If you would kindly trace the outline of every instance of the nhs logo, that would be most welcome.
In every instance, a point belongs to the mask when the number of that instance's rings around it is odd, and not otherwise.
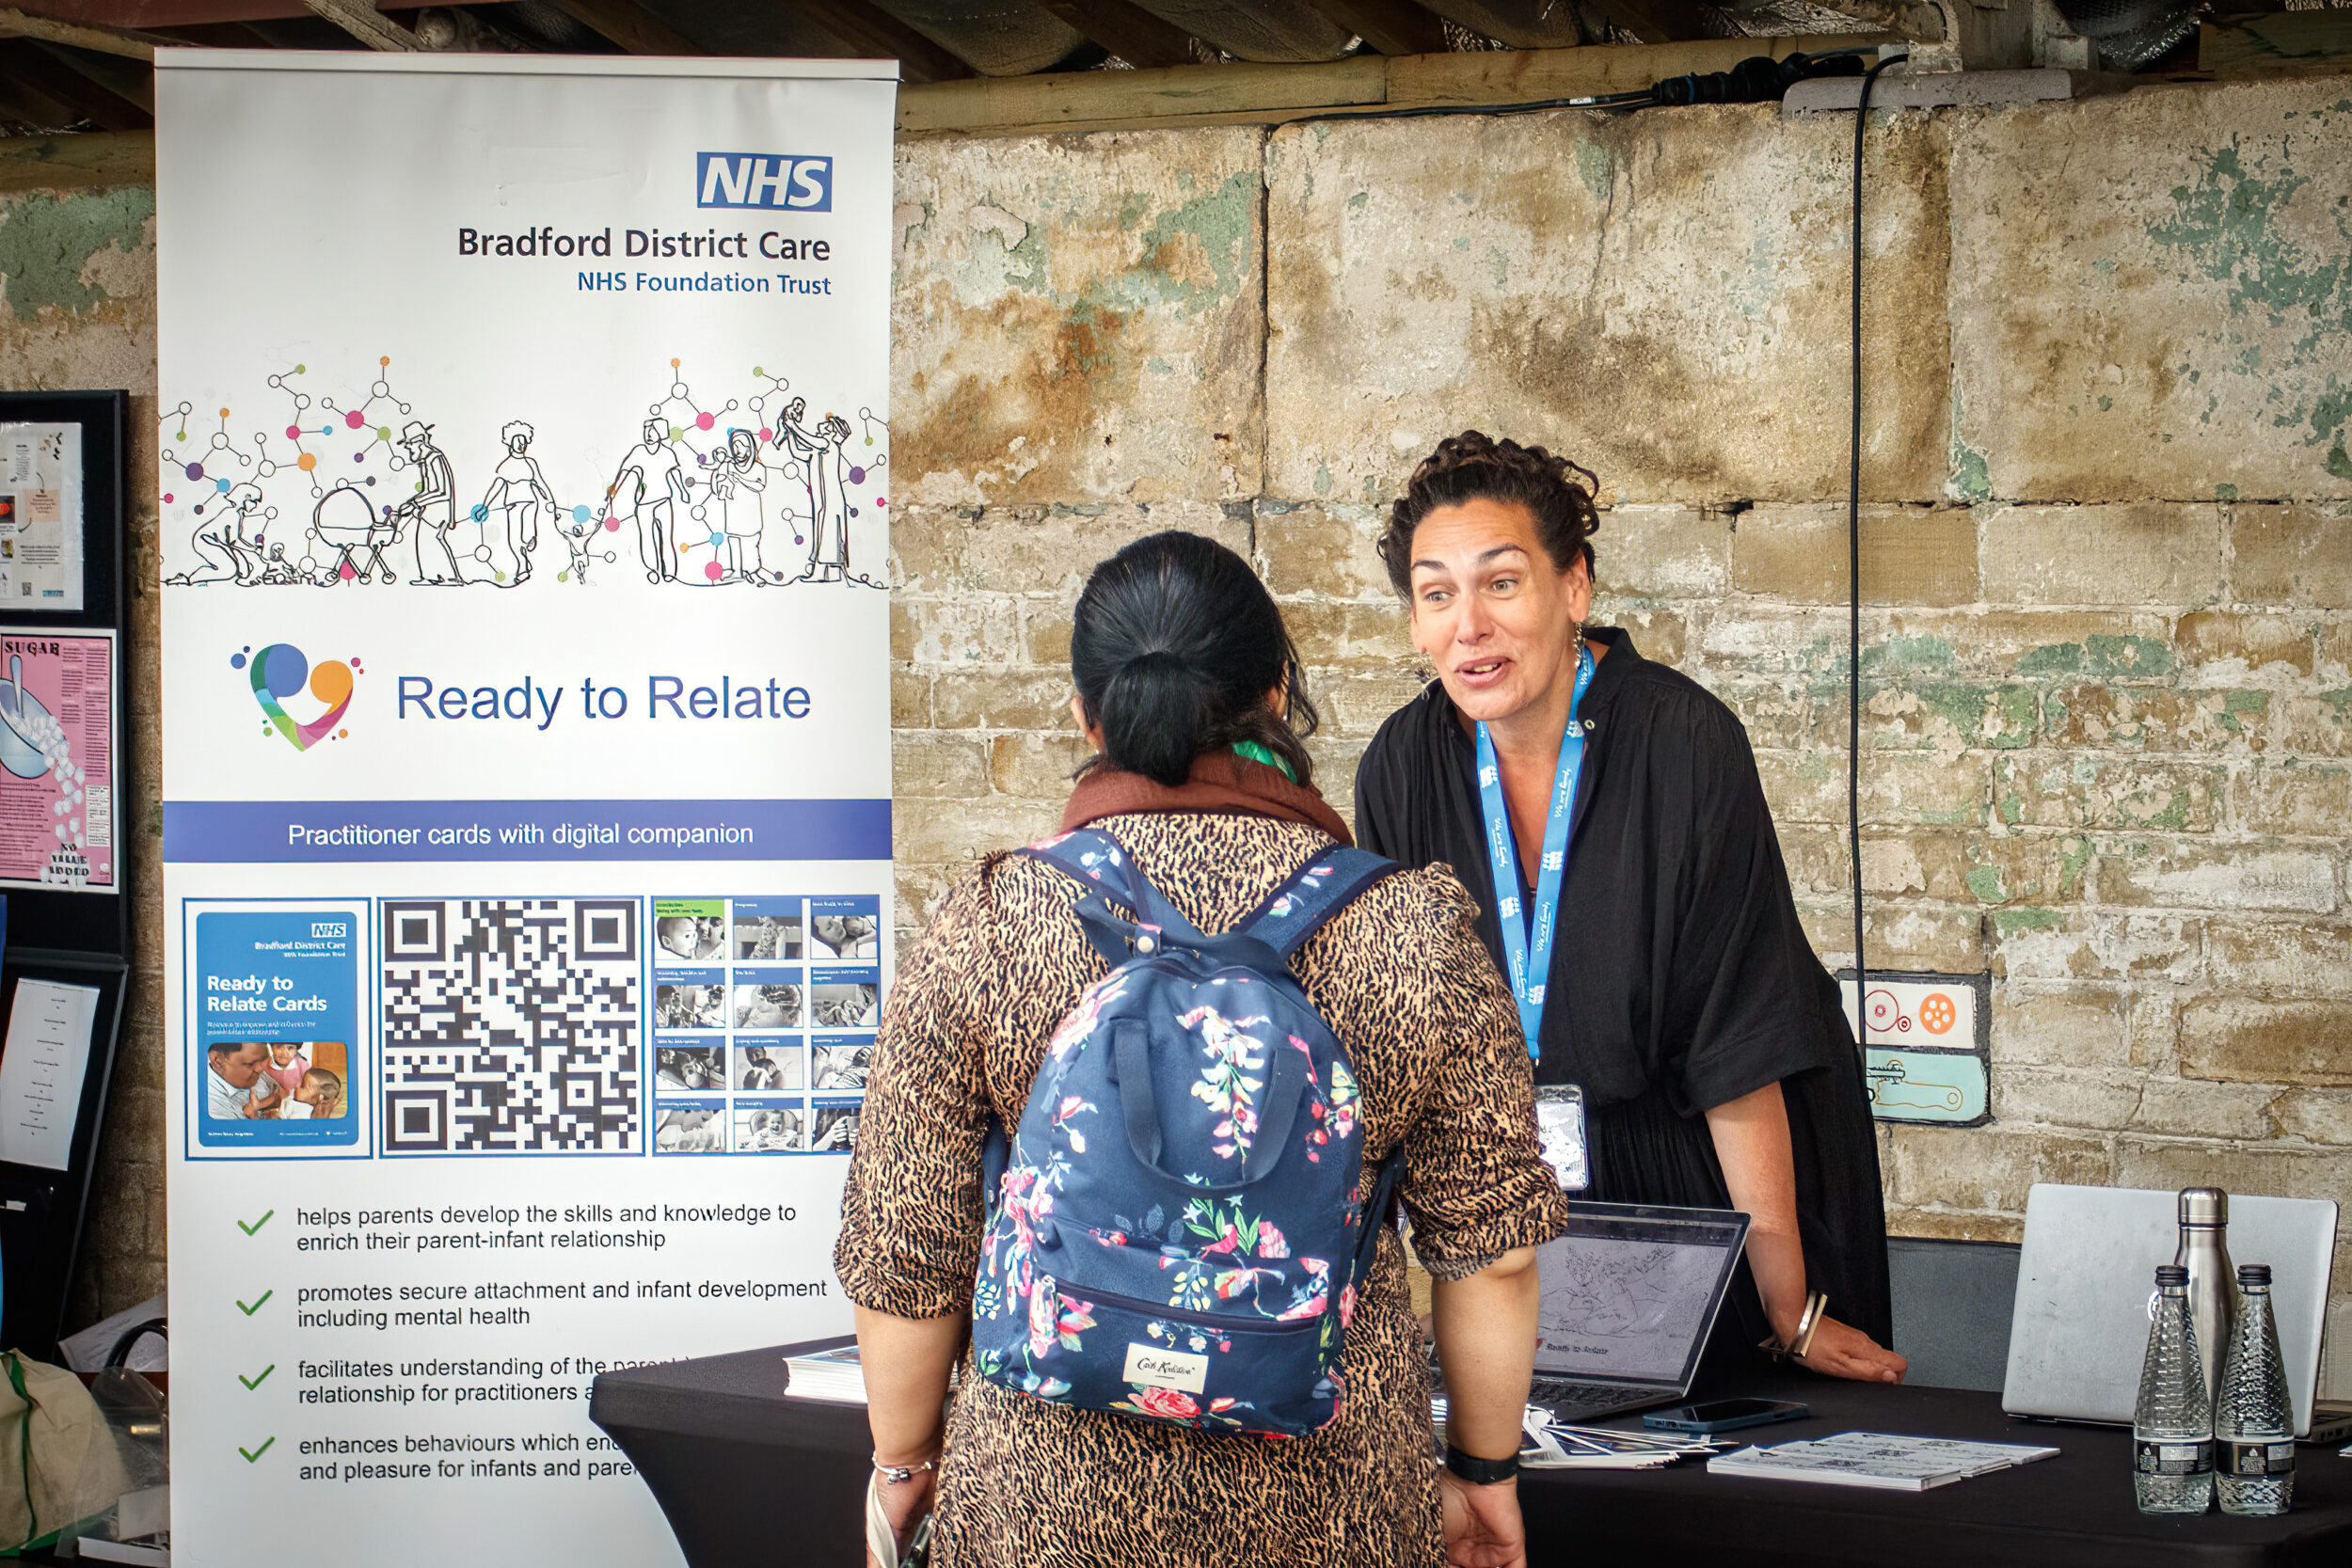
[[[698,206],[705,208],[756,208],[803,212],[831,211],[833,161],[830,157],[699,151],[697,174]]]

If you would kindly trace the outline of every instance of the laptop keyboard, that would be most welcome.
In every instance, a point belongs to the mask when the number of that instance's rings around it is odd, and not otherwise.
[[[1550,1407],[1558,1420],[1578,1421],[1642,1407],[1661,1402],[1658,1392],[1631,1389],[1619,1386],[1581,1383],[1540,1377],[1534,1379],[1530,1389],[1530,1402]]]

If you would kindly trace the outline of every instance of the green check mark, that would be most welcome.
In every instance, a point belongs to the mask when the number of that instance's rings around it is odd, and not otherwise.
[[[248,1450],[240,1446],[238,1450],[248,1464],[254,1463],[274,1445],[275,1439],[274,1435],[267,1439],[257,1449]]]
[[[240,1301],[236,1304],[244,1314],[249,1317],[259,1310],[274,1294],[274,1289],[264,1291],[261,1297],[249,1305]]]
[[[248,1236],[252,1236],[264,1227],[274,1215],[274,1208],[264,1213],[261,1218],[249,1224],[243,1221],[236,1222],[241,1229]]]
[[[274,1362],[261,1373],[251,1378],[247,1378],[238,1373],[239,1380],[249,1391],[257,1388],[275,1370]]]

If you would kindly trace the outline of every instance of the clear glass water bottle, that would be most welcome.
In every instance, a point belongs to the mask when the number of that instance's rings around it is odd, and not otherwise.
[[[2153,1513],[2202,1513],[2210,1507],[2215,1481],[2212,1414],[2189,1302],[2187,1268],[2167,1263],[2156,1268],[2157,1297],[2134,1417],[2136,1499],[2139,1512]]]
[[[2215,1410],[2216,1486],[2221,1511],[2240,1516],[2285,1513],[2291,1507],[2295,1463],[2294,1416],[2270,1299],[2270,1268],[2265,1265],[2245,1265],[2237,1268],[2239,1296]]]

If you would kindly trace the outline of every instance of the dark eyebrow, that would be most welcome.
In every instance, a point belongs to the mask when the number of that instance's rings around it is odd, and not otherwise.
[[[1491,548],[1482,553],[1477,559],[1482,565],[1506,554],[1529,555],[1524,547],[1516,544],[1504,544]],[[1434,560],[1425,559],[1413,562],[1411,570],[1426,568],[1440,571],[1446,570],[1445,563]]]

